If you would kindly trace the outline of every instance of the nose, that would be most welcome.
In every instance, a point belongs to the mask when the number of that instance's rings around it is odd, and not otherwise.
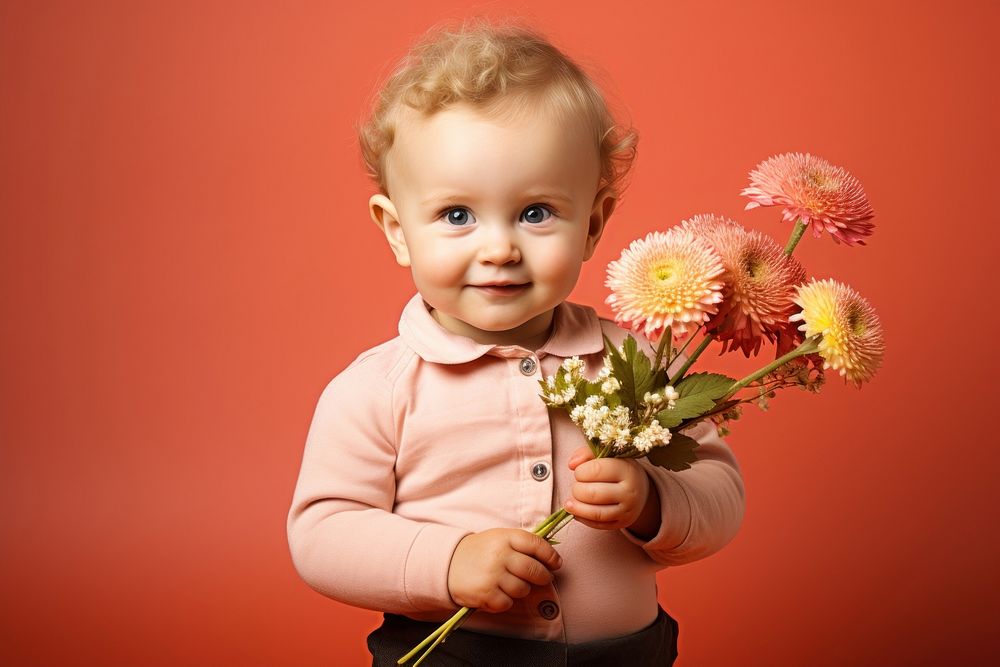
[[[512,263],[517,263],[521,261],[521,254],[511,231],[503,225],[483,225],[490,229],[484,229],[478,254],[478,262],[501,265]]]

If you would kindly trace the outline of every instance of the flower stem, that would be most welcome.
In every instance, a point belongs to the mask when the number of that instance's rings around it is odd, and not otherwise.
[[[440,626],[407,654],[397,660],[397,664],[402,664],[406,663],[425,647],[433,642],[432,646],[423,654],[416,664],[419,664],[444,637],[457,622],[471,612],[471,608],[464,607]]]
[[[690,368],[700,355],[707,347],[713,339],[712,334],[706,334],[704,338],[678,371],[674,375],[670,380],[669,384],[672,386],[678,382]]]
[[[785,256],[790,256],[802,237],[807,227],[807,225],[801,221],[800,217],[796,222],[784,251]]]
[[[429,655],[438,644],[444,641],[454,628],[461,624],[462,620],[472,611],[468,608],[463,608],[447,622],[442,626],[441,631],[428,648],[426,652],[414,663],[414,667],[418,667]]]
[[[668,326],[661,336],[656,352],[652,368],[652,373],[655,374],[664,355],[665,347],[672,347],[669,344],[672,339],[672,327]],[[667,359],[669,360],[673,349],[667,349]]]
[[[788,362],[797,357],[816,352],[819,348],[819,342],[822,335],[818,335],[807,339],[795,349],[779,358],[770,364],[752,374],[747,376],[733,384],[728,392],[716,401],[721,403],[727,400],[740,390],[744,388],[751,383],[759,379]]]
[[[552,514],[540,524],[532,532],[536,535],[546,537],[549,531],[567,516],[570,513],[563,508]]]
[[[671,359],[670,359],[666,365],[668,367],[672,361],[678,357],[686,351],[694,337],[701,331],[704,325],[700,325],[692,334],[688,336],[683,345],[677,350],[677,354]]]

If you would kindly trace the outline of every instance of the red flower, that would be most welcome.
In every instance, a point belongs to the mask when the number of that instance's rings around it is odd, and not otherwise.
[[[812,228],[814,237],[819,237],[825,229],[836,242],[842,242],[849,246],[865,244],[862,238],[871,234],[874,226],[869,220],[875,215],[859,181],[843,169],[811,154],[787,153],[770,158],[759,164],[750,174],[750,185],[739,193],[750,198],[745,210],[761,206],[783,205],[782,219],[794,222],[798,219]]]
[[[749,231],[737,222],[720,216],[698,215],[682,223],[682,227],[705,239],[718,253],[725,269],[723,299],[717,312],[706,325],[706,329],[723,343],[722,351],[741,349],[746,357],[758,354],[763,338],[773,343],[781,332],[793,333],[796,328],[787,320],[797,309],[793,300],[796,294],[796,286],[806,280],[805,270],[797,260],[784,254],[781,248],[768,236],[756,231]]]

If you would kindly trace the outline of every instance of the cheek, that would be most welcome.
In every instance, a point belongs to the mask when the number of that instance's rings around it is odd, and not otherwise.
[[[533,274],[539,279],[551,284],[574,285],[582,267],[582,250],[579,250],[569,241],[552,245],[536,255],[533,270]]]
[[[413,275],[418,284],[429,286],[449,286],[463,282],[467,265],[460,244],[452,243],[438,239],[419,239],[410,244]]]

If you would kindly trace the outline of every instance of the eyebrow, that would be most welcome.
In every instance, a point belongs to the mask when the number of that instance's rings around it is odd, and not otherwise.
[[[436,204],[454,203],[454,202],[468,199],[468,196],[460,193],[440,193],[432,196],[424,200],[421,204],[425,206]],[[572,203],[573,199],[569,196],[555,191],[538,191],[524,196],[529,199],[547,199],[559,201],[566,203]]]

